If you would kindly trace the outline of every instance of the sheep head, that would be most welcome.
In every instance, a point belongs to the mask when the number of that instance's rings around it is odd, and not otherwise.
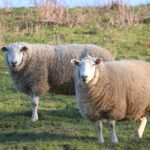
[[[21,62],[22,64],[24,52],[25,52],[29,49],[27,47],[23,45],[19,45],[14,43],[15,44],[8,45],[4,47],[1,48],[1,51],[6,52],[6,58],[8,63],[12,70],[17,70],[18,66],[20,66]]]
[[[89,83],[89,81],[91,81],[94,77],[95,72],[97,65],[101,63],[102,59],[101,61],[101,58],[94,58],[88,55],[88,56],[85,57],[80,60],[82,61],[80,61],[76,59],[72,59],[71,62],[71,63],[76,65],[78,67],[80,78],[85,84]]]

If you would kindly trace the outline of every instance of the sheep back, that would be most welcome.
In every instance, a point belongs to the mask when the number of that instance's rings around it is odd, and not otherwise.
[[[108,51],[98,46],[91,44],[68,44],[66,45],[59,45],[55,46],[55,56],[53,60],[53,65],[51,69],[50,67],[49,74],[49,85],[51,86],[51,90],[59,94],[65,94],[70,95],[75,94],[75,90],[73,76],[74,68],[71,63],[70,65],[70,60],[74,58],[80,59],[84,57],[88,54],[93,56],[94,57],[99,57],[103,58],[104,61],[108,61],[113,60],[113,58],[112,54]]]

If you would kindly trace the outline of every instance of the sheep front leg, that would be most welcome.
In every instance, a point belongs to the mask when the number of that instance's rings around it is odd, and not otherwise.
[[[115,144],[119,142],[118,141],[116,134],[115,127],[115,120],[111,120],[109,121],[111,132],[111,142]]]
[[[103,124],[102,120],[99,120],[98,123],[97,127],[98,125],[98,142],[99,144],[104,143],[103,133],[102,132]]]
[[[137,139],[142,138],[143,133],[146,126],[147,120],[147,118],[145,116],[139,119],[140,122],[140,125],[138,129],[135,134],[134,133],[131,137],[131,139]]]
[[[32,110],[32,115],[31,120],[34,122],[38,120],[38,116],[37,109],[38,109],[39,97],[34,95],[33,94],[31,98]]]

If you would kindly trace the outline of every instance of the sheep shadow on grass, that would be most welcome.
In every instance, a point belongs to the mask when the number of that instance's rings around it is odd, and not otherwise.
[[[0,143],[13,142],[20,142],[33,141],[33,142],[37,140],[52,141],[68,141],[75,140],[84,141],[91,140],[96,141],[96,136],[95,138],[86,136],[82,136],[76,135],[75,130],[74,128],[73,130],[74,134],[72,135],[71,136],[69,131],[66,132],[63,128],[62,123],[63,118],[66,118],[64,122],[68,122],[68,120],[74,120],[75,118],[75,122],[78,123],[77,119],[82,119],[77,109],[71,110],[66,109],[62,110],[40,110],[39,113],[39,121],[38,121],[34,123],[30,120],[31,115],[31,111],[13,112],[1,112],[0,117],[1,120],[0,125],[0,130],[4,132],[0,132]],[[40,131],[36,130],[36,128],[40,128]],[[54,119],[57,118],[56,120]]]
[[[38,113],[39,117],[39,120],[45,120],[46,115],[47,117],[49,116],[53,116],[65,118],[78,119],[76,118],[80,119],[83,117],[80,114],[78,109],[65,109],[49,110],[39,109]],[[31,111],[24,111],[22,112],[1,112],[0,117],[2,116],[3,118],[7,117],[5,118],[14,117],[18,117],[16,116],[21,117],[19,116],[31,117],[32,113]]]
[[[73,136],[64,134],[50,133],[36,133],[32,132],[20,133],[10,132],[12,133],[1,133],[0,136],[0,143],[11,142],[19,142],[34,141],[38,140],[51,141],[67,141],[74,140],[85,141],[90,140],[90,141],[92,140],[93,142],[97,140],[95,136],[95,138],[86,136]]]
[[[12,142],[22,143],[27,142],[35,142],[41,140],[41,141],[54,142],[56,141],[60,143],[64,148],[71,145],[62,144],[65,142],[70,142],[74,140],[80,141],[81,142],[88,143],[90,140],[90,143],[95,143],[95,145],[97,141],[97,137],[83,136],[74,136],[65,134],[49,133],[44,132],[42,133],[36,133],[32,132],[20,133],[11,132],[9,133],[1,133],[0,136],[0,143],[2,144]],[[147,145],[147,143],[150,139],[144,140],[143,139],[142,143],[139,141],[132,141],[128,140],[124,141],[123,139],[120,139],[120,142],[118,144],[114,144],[116,145],[110,143],[110,138],[109,140],[107,136],[107,138],[105,144],[101,144],[98,146],[107,148],[106,147],[110,148],[111,145],[111,149],[117,149],[115,148],[119,146],[123,147],[122,146],[126,149],[132,149],[134,146],[135,150],[137,148],[142,149],[143,147],[143,145]]]

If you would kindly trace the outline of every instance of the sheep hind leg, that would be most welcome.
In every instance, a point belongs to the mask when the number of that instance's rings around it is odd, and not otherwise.
[[[145,116],[139,119],[140,123],[140,125],[137,131],[132,135],[131,135],[130,139],[135,139],[136,140],[142,138],[143,133],[146,126],[147,120],[147,118]]]
[[[114,144],[118,143],[118,140],[116,135],[115,126],[115,120],[110,120],[109,122],[111,133],[111,142]]]
[[[31,98],[32,110],[32,115],[31,120],[34,122],[38,120],[38,116],[37,109],[38,109],[39,97],[34,95],[33,94]]]
[[[103,133],[102,132],[103,124],[102,120],[99,120],[97,125],[98,129],[98,143],[100,144],[104,143]]]

